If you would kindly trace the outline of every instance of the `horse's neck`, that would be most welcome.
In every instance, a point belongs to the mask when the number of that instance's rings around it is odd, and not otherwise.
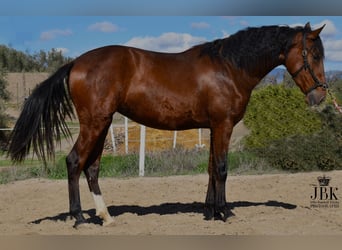
[[[250,78],[254,80],[253,84],[257,85],[257,83],[276,67],[284,63],[280,58],[280,54],[284,49],[284,41],[278,41],[280,40],[275,38],[267,39],[261,35],[259,36],[246,36],[246,39],[235,39],[231,40],[228,38],[222,40],[222,56],[232,63],[231,64],[239,70],[243,72],[246,78]],[[235,45],[240,42],[239,46]]]
[[[262,60],[266,58],[260,58],[260,63],[257,64],[253,67],[248,68],[250,69],[243,69],[244,73],[245,79],[240,79],[246,84],[250,90],[252,90],[260,83],[263,78],[275,68],[283,63],[278,59],[273,60],[275,61],[270,61]]]
[[[282,64],[283,63],[281,59],[280,58],[280,54],[275,54],[277,55],[269,56],[273,53],[270,51],[261,51],[256,57],[255,62],[253,66],[249,68],[251,74],[254,74],[259,76],[260,80],[276,67]],[[276,46],[280,46],[278,45],[273,45]]]

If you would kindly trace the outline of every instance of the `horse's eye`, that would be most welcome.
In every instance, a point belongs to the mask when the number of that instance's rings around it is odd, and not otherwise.
[[[315,61],[319,61],[320,59],[320,55],[316,54],[313,54],[313,58]]]

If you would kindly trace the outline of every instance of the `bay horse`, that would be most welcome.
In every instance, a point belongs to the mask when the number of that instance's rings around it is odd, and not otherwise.
[[[54,140],[60,140],[62,135],[70,136],[65,119],[74,117],[74,107],[77,113],[80,129],[78,137],[71,151],[66,158],[70,213],[76,220],[75,227],[87,222],[82,213],[79,189],[79,179],[82,172],[85,174],[90,191],[94,199],[97,214],[103,221],[103,225],[111,224],[114,220],[110,215],[102,197],[98,181],[100,161],[106,135],[114,113],[117,112],[139,123],[153,128],[169,130],[182,130],[198,128],[209,128],[211,132],[210,153],[208,168],[209,180],[204,209],[204,218],[208,220],[218,218],[225,222],[230,213],[226,200],[227,156],[229,143],[234,125],[242,119],[253,89],[267,73],[279,65],[284,65],[304,94],[309,105],[317,105],[325,99],[327,86],[323,65],[324,49],[319,35],[324,27],[313,30],[308,22],[304,27],[273,26],[249,27],[226,38],[200,44],[180,53],[162,53],[124,46],[107,46],[88,51],[71,62],[61,67],[49,78],[37,86],[24,104],[9,141],[8,154],[14,162],[21,162],[28,154],[32,145],[34,153],[45,163],[49,159],[53,158],[55,146]]]

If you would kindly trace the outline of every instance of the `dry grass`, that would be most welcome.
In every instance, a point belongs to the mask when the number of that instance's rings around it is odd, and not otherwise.
[[[175,131],[159,130],[146,127],[146,141],[145,148],[147,152],[160,151],[167,150],[173,148],[174,132]],[[185,149],[194,149],[199,143],[199,129],[192,129],[194,130],[177,131],[177,140],[176,147],[181,147]],[[128,148],[129,152],[139,152],[140,142],[140,125],[131,121],[128,130]],[[116,128],[115,132],[117,152],[121,154],[125,152],[124,134],[124,128]],[[209,134],[208,130],[203,130],[202,128],[201,133],[202,138],[201,143],[208,147],[209,145]],[[106,152],[112,150],[111,141],[110,135],[108,136],[106,142]]]

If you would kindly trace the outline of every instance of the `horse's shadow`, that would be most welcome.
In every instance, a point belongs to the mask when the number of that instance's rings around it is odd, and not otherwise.
[[[194,202],[192,203],[164,203],[159,205],[147,206],[147,207],[135,205],[131,205],[109,206],[108,210],[111,216],[117,216],[121,215],[125,213],[131,213],[140,216],[151,214],[168,215],[182,213],[194,213],[203,214],[204,210],[204,203],[200,202]],[[277,207],[287,209],[295,209],[298,205],[276,201],[259,202],[239,201],[228,203],[228,207],[232,210],[235,208],[244,207],[265,206],[270,207]],[[62,213],[55,216],[51,216],[35,220],[29,223],[38,224],[45,221],[65,221],[70,217],[70,213]],[[94,214],[96,213],[95,209],[90,209],[88,210],[83,210],[83,213],[89,215],[88,223],[93,224],[102,225],[102,220]]]

